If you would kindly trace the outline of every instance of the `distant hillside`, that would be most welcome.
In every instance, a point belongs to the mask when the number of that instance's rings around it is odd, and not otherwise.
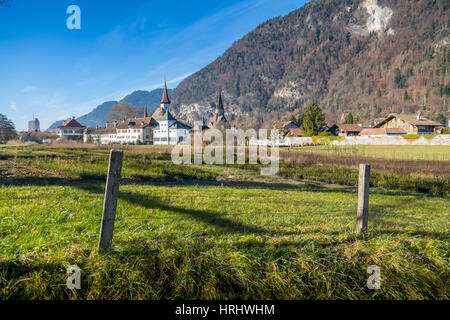
[[[94,110],[87,114],[81,117],[77,118],[77,121],[81,123],[83,125],[89,127],[104,126],[106,117],[110,110],[113,105],[117,104],[117,101],[108,101],[96,107]]]
[[[135,91],[121,100],[121,102],[125,102],[130,104],[137,108],[139,107],[143,107],[147,105],[148,114],[152,114],[155,109],[160,105],[161,97],[162,99],[163,89],[161,88],[150,91]],[[168,89],[169,93],[173,90]]]
[[[341,121],[348,112],[358,115],[367,123],[390,112],[416,113],[422,107],[424,116],[434,119],[440,113],[448,116],[447,98],[450,93],[448,70],[450,66],[449,34],[450,20],[450,0],[421,0],[409,1],[387,0],[314,0],[303,7],[285,16],[276,18],[263,23],[236,43],[214,62],[182,81],[172,94],[174,113],[189,122],[210,116],[214,110],[212,105],[219,91],[223,90],[226,115],[242,126],[253,126],[266,125],[275,119],[286,118],[292,114],[297,115],[313,99],[326,111],[328,121]]]
[[[59,120],[57,121],[56,121],[50,125],[48,129],[45,131],[50,132],[56,129],[56,128],[64,123],[64,120]]]
[[[140,108],[147,105],[149,115],[154,111],[159,104],[162,96],[163,89],[161,88],[150,91],[135,91],[121,100],[120,102],[124,102],[128,103],[132,105],[136,108]],[[111,107],[118,103],[118,101],[108,101],[98,106],[91,112],[76,119],[78,122],[87,127],[105,126],[106,122],[106,117],[110,111]],[[64,120],[60,120],[54,122],[46,131],[51,131],[57,128],[58,126],[63,124]]]

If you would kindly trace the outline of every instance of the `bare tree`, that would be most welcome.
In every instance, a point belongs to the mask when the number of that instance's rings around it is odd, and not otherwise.
[[[5,143],[9,141],[9,140],[16,139],[17,137],[17,133],[14,124],[5,116],[6,115],[0,114],[0,143]]]
[[[111,107],[111,109],[109,113],[106,118],[107,122],[114,121],[119,121],[129,119],[131,119],[135,117],[142,117],[143,115],[143,109],[141,108],[136,108],[132,105],[128,103],[120,102],[119,103]]]

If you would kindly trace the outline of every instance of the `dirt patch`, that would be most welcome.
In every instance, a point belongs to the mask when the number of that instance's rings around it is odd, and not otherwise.
[[[0,161],[0,181],[3,183],[8,183],[30,181],[42,181],[43,184],[47,184],[54,180],[72,181],[80,178],[73,176],[67,174],[41,168],[31,166],[11,161]]]

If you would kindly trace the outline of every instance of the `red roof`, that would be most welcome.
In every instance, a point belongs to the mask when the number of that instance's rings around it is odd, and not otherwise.
[[[170,102],[167,89],[166,82],[164,85],[163,95],[161,100],[161,104],[170,104]]]
[[[288,134],[290,136],[298,137],[302,137],[303,135],[303,133],[301,129],[299,128],[290,128]]]
[[[86,127],[82,125],[77,121],[74,119],[72,118],[68,120],[61,126],[58,126],[58,128],[86,128]]]
[[[364,129],[362,127],[356,124],[337,124],[338,128],[339,128],[345,132],[360,132]]]

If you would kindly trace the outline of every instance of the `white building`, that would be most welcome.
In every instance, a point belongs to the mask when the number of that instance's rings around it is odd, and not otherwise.
[[[56,132],[58,136],[58,140],[60,140],[64,138],[71,140],[77,140],[83,138],[84,130],[85,132],[86,127],[82,125],[77,121],[76,122],[75,118],[72,118],[68,120],[62,125],[57,127]]]
[[[166,84],[165,84],[162,98],[160,108],[165,113],[156,119],[158,126],[153,129],[153,143],[156,145],[173,145],[181,143],[188,137],[191,127],[183,123],[178,121],[171,115],[169,106],[170,102],[167,90]]]
[[[170,101],[168,95],[166,84],[165,84],[160,107],[154,113],[152,117],[147,117],[147,106],[144,110],[144,118],[129,119],[121,122],[115,122],[109,123],[106,127],[98,128],[91,128],[84,130],[83,139],[84,143],[109,144],[155,144],[164,145],[181,143],[189,134],[191,127],[176,120],[171,114],[169,110]]]

